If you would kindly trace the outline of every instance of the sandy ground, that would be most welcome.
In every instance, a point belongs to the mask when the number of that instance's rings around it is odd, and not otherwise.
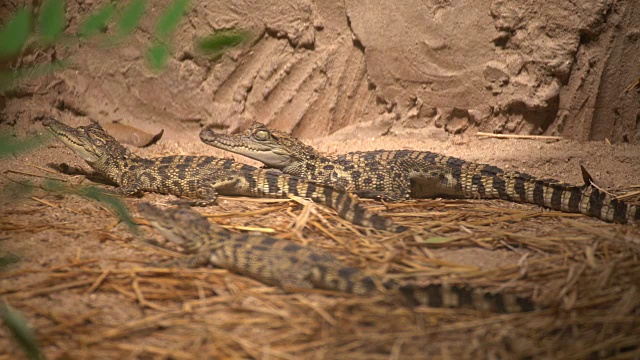
[[[0,161],[1,185],[4,189],[0,227],[1,253],[19,256],[19,261],[0,272],[0,293],[13,306],[25,314],[50,358],[79,358],[85,356],[138,356],[142,358],[187,358],[204,353],[214,356],[329,358],[359,356],[385,357],[399,355],[446,357],[450,353],[486,357],[496,354],[533,354],[539,356],[574,355],[574,351],[589,349],[590,334],[633,334],[638,332],[638,312],[627,309],[627,327],[591,325],[568,334],[536,340],[534,335],[519,345],[504,346],[505,334],[497,330],[493,319],[509,329],[521,322],[527,322],[526,317],[489,317],[451,312],[393,314],[397,308],[387,304],[381,314],[344,298],[313,294],[291,295],[222,270],[208,270],[207,278],[198,271],[160,276],[162,281],[136,269],[163,258],[158,251],[140,243],[141,239],[158,237],[144,226],[141,235],[133,235],[105,206],[75,195],[50,193],[34,187],[27,196],[12,198],[20,187],[14,183],[28,180],[35,186],[50,177],[68,184],[89,184],[107,188],[111,187],[91,182],[83,176],[69,176],[50,169],[50,163],[89,168],[63,144],[54,141],[32,151]],[[390,212],[393,219],[416,228],[417,237],[443,236],[459,239],[443,245],[412,248],[406,246],[416,240],[381,235],[355,236],[331,215],[316,211],[312,218],[326,217],[337,237],[333,239],[309,224],[301,232],[292,230],[302,207],[292,202],[268,202],[226,197],[217,206],[199,210],[212,215],[272,208],[269,213],[215,217],[211,219],[225,225],[275,229],[277,236],[325,247],[351,264],[390,277],[425,282],[447,279],[498,287],[511,284],[524,293],[535,293],[541,299],[561,299],[566,304],[600,302],[593,311],[613,311],[637,279],[637,273],[614,274],[611,287],[617,289],[612,299],[595,301],[587,292],[562,293],[580,265],[589,259],[585,254],[595,251],[600,267],[619,254],[637,253],[640,245],[640,227],[608,224],[582,216],[563,217],[534,206],[498,201],[423,201],[410,203],[407,207],[388,210],[373,201],[365,201],[372,211]],[[356,131],[347,129],[328,138],[315,139],[308,142],[327,152],[383,148],[405,148],[429,150],[574,183],[580,183],[579,163],[584,165],[604,187],[636,186],[640,165],[640,146],[589,142],[480,139],[469,137],[436,140],[420,133],[391,134],[381,137],[345,138]],[[152,147],[133,150],[143,155],[186,154],[222,154],[196,141],[197,133],[166,129],[166,137]],[[537,275],[500,282],[528,262],[541,264],[560,262],[552,280]],[[202,296],[220,299],[214,311],[176,314],[178,310]],[[215,321],[233,313],[241,319],[234,326],[217,328],[195,325],[198,321]],[[0,329],[0,358],[18,357],[19,350]],[[390,333],[375,328],[363,331],[350,316],[369,318],[378,327],[389,321]],[[306,318],[307,305],[315,309],[307,334],[295,322]],[[435,338],[430,331],[454,324],[453,337]],[[486,222],[484,226],[470,229],[458,222],[461,217]],[[146,194],[142,199],[165,205],[172,197]],[[346,339],[359,332],[381,338],[376,346],[376,340]],[[479,342],[467,349],[457,348],[467,335]],[[279,319],[246,326],[267,313]],[[194,282],[200,285],[195,293],[180,288]],[[557,324],[569,325],[571,316],[554,318]],[[268,324],[279,321],[289,323],[278,330]],[[43,131],[37,122],[24,132]],[[409,331],[422,331],[418,337],[402,337]],[[418,271],[405,263],[410,260],[421,264]],[[171,297],[161,298],[162,289],[174,291]],[[410,319],[408,324],[394,325],[397,319]],[[140,326],[137,321],[152,321],[152,326]],[[128,206],[142,200],[124,199]],[[64,119],[74,126],[84,121]],[[530,215],[515,219],[509,216],[525,213]],[[106,280],[96,281],[107,270]],[[589,282],[586,271],[581,279]],[[282,339],[289,332],[290,342]]]

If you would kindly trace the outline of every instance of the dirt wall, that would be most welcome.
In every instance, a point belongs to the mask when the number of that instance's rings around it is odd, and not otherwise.
[[[164,73],[155,73],[146,66],[145,51],[150,46],[155,18],[170,1],[149,1],[149,12],[125,46],[106,47],[97,40],[30,54],[21,63],[71,57],[73,66],[58,73],[32,81],[5,102],[0,122],[27,122],[38,113],[65,112],[103,122],[119,121],[154,131],[164,127],[193,131],[205,125],[235,131],[257,120],[306,138],[330,134],[348,125],[368,123],[380,134],[409,128],[425,129],[425,134],[490,132],[559,135],[578,140],[594,139],[636,143],[640,141],[640,93],[630,87],[640,76],[640,0],[572,2],[560,1],[387,1],[294,1],[266,0],[193,2],[172,43],[173,54]],[[229,28],[245,28],[255,35],[249,44],[231,51],[216,62],[198,55],[194,50],[194,37]],[[68,31],[72,31],[100,2],[78,1],[67,3]],[[20,4],[4,4],[4,15]]]

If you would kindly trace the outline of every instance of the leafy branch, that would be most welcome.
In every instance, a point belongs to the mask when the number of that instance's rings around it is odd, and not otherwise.
[[[26,49],[33,50],[56,45],[68,45],[99,36],[105,37],[108,44],[116,44],[130,35],[137,29],[144,15],[147,4],[147,0],[131,0],[121,6],[115,1],[100,6],[81,21],[75,34],[65,34],[65,0],[44,0],[40,6],[34,27],[33,11],[29,5],[16,11],[0,29],[0,63],[14,63]],[[175,31],[189,9],[189,0],[174,0],[163,10],[156,20],[154,31],[154,39],[146,52],[147,63],[150,68],[156,70],[163,69],[171,53],[170,42]],[[202,54],[217,60],[226,49],[236,46],[249,39],[250,34],[244,31],[224,30],[195,40],[195,48]],[[0,94],[15,87],[20,81],[53,72],[70,65],[66,59],[51,63],[0,71]]]

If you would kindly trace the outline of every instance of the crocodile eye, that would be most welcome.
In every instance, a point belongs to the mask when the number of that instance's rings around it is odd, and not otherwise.
[[[270,134],[268,131],[262,130],[260,130],[254,133],[254,135],[255,139],[261,141],[265,141],[269,139],[270,138]]]
[[[94,135],[91,135],[89,136],[92,142],[97,146],[102,146],[106,144],[105,140],[99,137]]]

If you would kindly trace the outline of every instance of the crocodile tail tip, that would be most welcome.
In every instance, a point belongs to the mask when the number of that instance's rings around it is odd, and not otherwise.
[[[596,184],[592,176],[581,163],[580,165],[581,171],[583,180],[585,184],[583,185],[587,186],[591,186],[592,184]]]

